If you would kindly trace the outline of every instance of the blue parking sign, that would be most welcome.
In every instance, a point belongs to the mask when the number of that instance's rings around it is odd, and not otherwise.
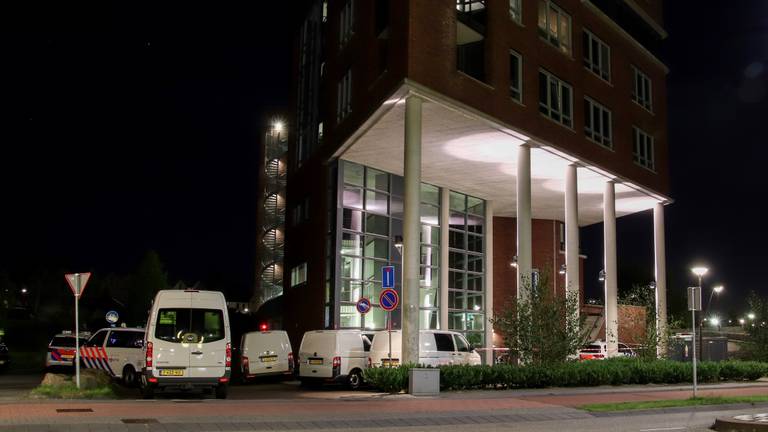
[[[383,266],[382,269],[382,288],[386,289],[387,288],[395,288],[395,266]]]

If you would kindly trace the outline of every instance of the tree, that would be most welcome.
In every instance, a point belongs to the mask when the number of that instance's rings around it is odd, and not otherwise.
[[[586,344],[590,329],[584,328],[584,317],[579,317],[579,299],[577,293],[569,293],[564,296],[557,296],[550,287],[547,271],[542,271],[537,285],[532,287],[529,280],[524,280],[521,288],[527,294],[520,299],[508,303],[490,320],[503,337],[511,355],[523,363],[546,364],[566,361]]]
[[[745,359],[757,361],[768,361],[768,328],[763,323],[768,315],[768,303],[754,292],[752,292],[747,300],[750,307],[750,312],[755,314],[756,318],[747,324],[746,328],[746,337],[741,347],[740,354]]]
[[[132,279],[132,283],[133,287],[130,298],[125,304],[130,304],[129,310],[131,320],[135,323],[143,324],[147,318],[147,311],[150,309],[152,301],[157,292],[164,289],[168,289],[167,274],[164,269],[158,254],[154,251],[148,251],[140,263]]]
[[[658,356],[658,350],[659,346],[666,346],[668,350],[673,341],[671,337],[673,328],[679,327],[680,323],[669,317],[666,332],[659,333],[657,326],[655,290],[650,285],[633,284],[631,289],[623,293],[619,298],[619,303],[625,305],[642,306],[645,310],[645,329],[643,338],[639,342],[639,347],[636,351],[641,359],[648,360],[655,360]]]

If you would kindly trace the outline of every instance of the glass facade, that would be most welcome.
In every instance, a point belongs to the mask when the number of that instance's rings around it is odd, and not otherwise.
[[[485,287],[484,275],[485,267],[485,220],[485,202],[477,198],[451,191],[450,196],[450,211],[449,234],[448,329],[463,332],[471,343],[477,346],[484,346],[485,307],[484,303]]]
[[[403,235],[403,178],[368,167],[345,161],[339,163],[338,219],[337,282],[338,328],[383,329],[387,327],[387,314],[377,305],[381,289],[381,267],[389,265],[396,266],[396,289],[401,293],[401,256],[395,245],[396,238]],[[422,182],[420,212],[421,229],[420,242],[420,328],[425,329],[439,328],[440,307],[447,307],[449,311],[449,328],[464,333],[473,344],[482,346],[485,315],[484,306],[485,204],[483,200],[451,191],[449,203],[441,203],[441,189]],[[449,245],[441,245],[442,230],[447,228],[441,218],[443,204],[450,207]],[[355,310],[355,303],[362,297],[368,298],[374,307],[363,317]],[[440,305],[441,287],[448,290],[449,305]],[[441,281],[441,266],[449,265],[449,281]],[[441,262],[441,247],[448,247],[449,262]],[[393,328],[399,328],[400,314],[397,310],[393,312]]]

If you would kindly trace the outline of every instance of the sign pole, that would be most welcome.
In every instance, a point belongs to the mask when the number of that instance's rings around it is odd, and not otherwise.
[[[387,318],[388,324],[388,357],[389,361],[388,364],[391,369],[392,366],[392,352],[391,347],[392,349],[391,330],[392,326],[391,317],[392,315],[390,310],[388,313],[388,320]]]
[[[693,376],[693,398],[697,398],[697,366],[696,343],[696,328],[695,313],[695,309],[691,311],[692,313],[692,354]]]
[[[75,359],[76,381],[76,385],[79,390],[80,388],[80,357],[79,334],[79,309],[78,305],[79,301],[79,297],[81,289],[81,281],[80,274],[75,274],[76,283],[75,304],[75,349]]]

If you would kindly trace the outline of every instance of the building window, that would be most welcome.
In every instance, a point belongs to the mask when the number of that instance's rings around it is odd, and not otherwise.
[[[610,82],[610,47],[589,31],[584,30],[583,44],[584,56],[584,63],[585,67],[606,81]]]
[[[514,21],[518,23],[522,23],[522,0],[509,0],[509,10],[510,18]]]
[[[572,127],[572,87],[544,70],[539,70],[539,91],[540,95],[539,104],[539,109],[542,114],[551,119],[568,127]]]
[[[451,191],[450,193],[449,246],[448,313],[449,317],[448,328],[464,333],[469,341],[476,346],[484,346],[483,334],[485,317],[484,295],[485,247],[484,227],[485,223],[485,202],[478,198]]]
[[[632,65],[633,75],[633,79],[632,100],[634,101],[649,111],[652,111],[652,86],[650,78],[637,68]]]
[[[522,56],[518,53],[510,49],[510,61],[509,65],[510,69],[510,97],[517,102],[522,103]]]
[[[540,36],[565,54],[571,54],[571,17],[554,3],[548,0],[540,0],[538,14],[538,27]]]
[[[291,269],[291,287],[295,287],[299,285],[303,284],[307,282],[307,263],[305,262],[296,266]]]
[[[350,41],[354,33],[354,0],[347,0],[340,12],[339,19],[340,26],[339,29],[339,47],[342,48]]]
[[[637,164],[650,170],[655,172],[654,151],[654,138],[648,134],[636,127],[633,127],[633,161]]]
[[[613,149],[612,134],[612,115],[611,111],[595,101],[585,96],[584,102],[585,134],[587,138],[609,149]]]
[[[337,87],[337,123],[341,123],[351,112],[351,69],[349,69],[342,78]]]
[[[403,235],[404,178],[344,160],[340,180],[343,185],[341,193],[342,218],[339,254],[340,264],[339,312],[340,328],[386,329],[386,313],[377,305],[382,287],[381,273],[384,266],[395,265],[397,276],[401,275],[402,256],[395,246],[395,237]],[[420,326],[424,329],[436,329],[438,321],[440,263],[440,188],[422,183],[420,213],[421,222],[419,291],[420,301]],[[373,305],[372,311],[362,317],[355,309],[355,304],[361,296],[369,298]],[[400,278],[396,276],[395,285],[400,290]]]

